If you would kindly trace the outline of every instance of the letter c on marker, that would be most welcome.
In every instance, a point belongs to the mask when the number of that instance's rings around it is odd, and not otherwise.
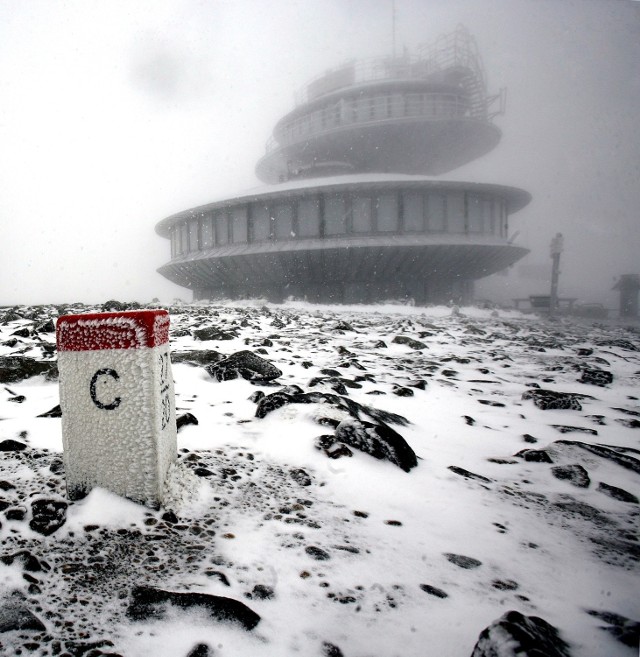
[[[90,395],[93,402],[99,409],[108,410],[114,410],[121,404],[121,397],[115,397],[111,403],[103,403],[97,399],[96,390],[96,384],[99,377],[103,375],[110,376],[115,380],[119,380],[119,375],[115,370],[108,368],[104,368],[95,372],[90,383]]]

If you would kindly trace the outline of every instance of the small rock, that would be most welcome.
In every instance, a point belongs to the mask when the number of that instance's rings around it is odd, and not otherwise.
[[[583,369],[581,378],[579,380],[580,383],[595,385],[602,387],[609,385],[613,382],[613,374],[609,371],[597,369]]]
[[[420,588],[425,592],[430,595],[443,599],[448,597],[447,593],[441,589],[427,584],[420,584]]]
[[[282,371],[266,360],[250,351],[240,351],[217,363],[206,367],[206,371],[215,379],[220,382],[232,380],[240,377],[250,381],[270,381],[277,378],[282,375]]]
[[[554,463],[547,451],[543,450],[525,449],[515,454],[514,456],[524,458],[524,460],[528,462],[547,463]]]
[[[449,466],[448,469],[458,475],[470,479],[472,479],[486,483],[490,483],[493,481],[488,478],[483,476],[469,471],[460,467],[456,466]]]
[[[516,611],[509,611],[482,631],[470,657],[570,657],[569,647],[560,637],[558,630],[543,619],[533,616],[526,616]]]
[[[328,642],[322,642],[322,657],[344,657],[343,653],[340,648],[333,644]]]
[[[407,387],[399,386],[395,386],[392,392],[396,395],[402,397],[410,397],[414,396],[414,391]]]
[[[316,560],[321,561],[325,561],[330,559],[330,554],[324,550],[316,546],[307,546],[304,551],[311,557]]]
[[[444,555],[448,561],[461,568],[466,569],[474,569],[482,565],[482,562],[476,559],[467,556],[450,553],[445,553]]]
[[[555,466],[550,469],[554,477],[561,480],[565,480],[577,487],[584,488],[588,488],[590,484],[590,479],[587,470],[582,466],[578,464],[571,464],[573,465],[561,466]]]
[[[250,593],[246,596],[251,599],[264,600],[273,599],[275,595],[275,592],[273,588],[269,586],[260,584],[256,584]]]
[[[66,523],[66,511],[68,506],[66,502],[60,500],[46,499],[39,499],[33,501],[31,505],[32,517],[29,526],[32,530],[40,534],[47,536],[51,535]]]
[[[299,469],[291,469],[289,472],[290,477],[297,483],[301,486],[311,486],[312,480],[308,473],[305,470],[297,468]]]
[[[194,415],[190,413],[186,413],[176,418],[177,431],[180,431],[181,428],[188,425],[198,425],[199,423],[198,419]]]
[[[530,389],[522,394],[522,399],[527,400],[531,399],[536,406],[543,410],[560,409],[582,411],[582,407],[576,395],[569,393],[559,392],[543,389]]]
[[[202,643],[198,643],[190,650],[186,657],[213,657],[214,654],[213,651],[208,644]]]

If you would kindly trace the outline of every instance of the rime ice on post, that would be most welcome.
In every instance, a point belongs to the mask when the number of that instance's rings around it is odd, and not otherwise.
[[[137,311],[61,316],[56,327],[65,471],[69,499],[79,499],[95,486],[103,487],[130,499],[154,507],[161,503],[165,477],[170,463],[176,459],[176,422],[174,393],[169,350],[169,314],[163,310]]]

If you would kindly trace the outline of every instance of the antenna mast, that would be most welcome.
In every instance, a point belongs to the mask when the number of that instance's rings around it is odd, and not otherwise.
[[[392,58],[395,59],[396,57],[396,9],[395,0],[392,0]]]

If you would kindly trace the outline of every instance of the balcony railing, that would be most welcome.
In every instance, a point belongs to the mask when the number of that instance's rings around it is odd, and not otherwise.
[[[413,118],[420,118],[432,120],[456,118],[475,118],[474,113],[467,97],[459,94],[432,92],[420,93],[392,94],[362,97],[350,100],[342,100],[278,126],[277,137],[273,136],[266,143],[266,153],[268,154],[284,146],[289,146],[298,142],[349,126],[362,126],[394,122],[400,122]]]
[[[441,36],[432,44],[424,44],[417,48],[417,54],[411,54],[407,51],[400,57],[388,57],[363,60],[351,60],[314,78],[295,94],[296,107],[302,105],[331,92],[351,86],[369,82],[404,79],[427,79],[433,75],[455,69],[467,69],[479,94],[484,96],[486,92],[485,77],[481,59],[475,40],[463,26],[459,26],[453,33]]]

